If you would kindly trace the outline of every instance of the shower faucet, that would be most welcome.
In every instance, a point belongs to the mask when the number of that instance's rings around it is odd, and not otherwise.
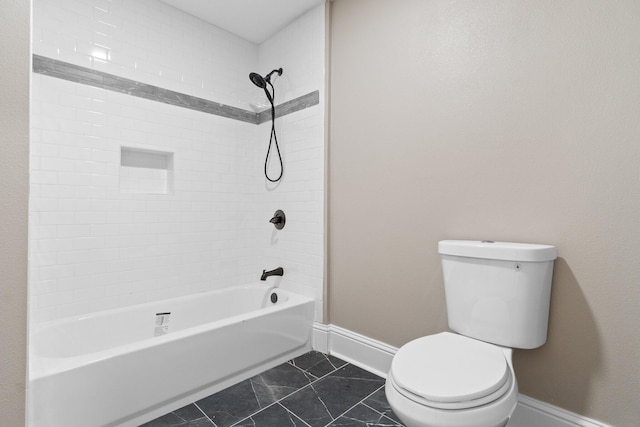
[[[270,271],[263,270],[263,272],[260,279],[261,281],[265,281],[267,277],[274,276],[282,276],[284,275],[284,271],[282,267],[279,267],[275,269]]]
[[[274,216],[268,221],[273,224],[274,224],[275,228],[279,230],[280,230],[285,227],[286,219],[285,213],[281,210],[277,210],[274,214]]]

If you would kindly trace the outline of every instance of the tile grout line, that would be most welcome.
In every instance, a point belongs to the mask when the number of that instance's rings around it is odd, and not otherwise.
[[[312,382],[317,380],[319,378],[317,377],[309,372],[308,372],[297,366],[288,362],[286,363],[288,363],[292,366],[299,370],[300,371],[308,378],[306,375],[306,374],[310,375],[315,378]],[[315,366],[314,364],[313,366]]]
[[[382,417],[388,418],[396,424],[399,425],[403,425],[395,420],[384,413],[383,413],[367,404],[363,401],[362,404],[373,411],[377,413]]]
[[[191,403],[210,421],[213,425],[214,427],[218,427],[216,423],[198,406],[196,402]]]
[[[310,384],[331,374],[349,364],[349,362],[346,362],[342,365],[338,367],[328,359],[327,355],[321,353],[324,357],[327,362],[334,368],[326,374],[320,377],[318,377],[310,372],[308,370],[316,366],[322,362],[319,362],[311,366],[306,370],[304,370],[300,367],[293,364],[288,361],[287,363],[296,368],[302,372],[310,375],[315,378]],[[301,387],[303,388],[307,386]]]
[[[318,398],[318,399],[323,406],[325,410],[329,416],[332,420],[331,422],[335,421],[335,419],[327,407],[320,395],[313,386],[312,384],[311,387],[311,388]]]
[[[245,417],[232,424],[230,427],[233,427],[246,420],[247,420],[257,414],[277,404],[280,401],[276,401],[268,405]]]
[[[289,410],[281,404],[279,402],[275,402],[280,405],[286,412],[294,417],[299,420],[303,422],[305,426],[311,427],[310,424],[309,424],[304,420],[291,411]]]
[[[380,389],[384,387],[384,384],[369,394],[355,404],[339,415],[329,423],[328,423],[323,427],[327,427],[329,426],[336,420],[343,416],[348,412],[357,406],[362,403],[364,406],[364,401],[380,390]],[[378,411],[373,410],[378,413],[380,412]],[[382,415],[384,414],[379,414]]]
[[[326,427],[357,406],[361,403],[380,415],[385,417],[385,415],[374,409],[364,404],[364,401],[383,388],[384,388],[384,384],[379,387],[342,413],[335,418],[331,414],[321,400],[324,406],[332,420],[323,427]],[[313,389],[313,384],[320,380],[345,367],[350,364],[347,361],[343,366],[337,367],[324,355],[326,359],[335,369],[311,382],[310,384],[306,385],[273,403],[278,403],[288,397],[300,391],[305,388],[310,387]],[[284,405],[281,405],[284,409],[288,411],[288,407],[287,409]],[[297,417],[304,422],[308,425],[301,417]],[[297,416],[294,412],[289,411],[293,414]]]
[[[236,422],[228,427],[233,427],[249,419],[263,411],[273,406],[277,405],[284,409],[287,413],[292,415],[299,420],[303,422],[306,427],[311,427],[309,424],[294,413],[286,408],[280,403],[280,399],[270,404],[248,416]],[[214,426],[217,427],[217,426],[214,422]],[[255,421],[254,424],[255,426]]]
[[[326,374],[320,377],[316,377],[316,379],[307,384],[292,392],[272,403],[264,407],[231,425],[230,427],[236,426],[237,424],[246,420],[252,417],[262,411],[267,409],[276,404],[279,404],[286,410],[297,417],[307,425],[309,424],[293,412],[288,410],[284,405],[280,404],[281,401],[289,397],[310,386],[316,382],[326,377],[340,369],[350,364],[347,362],[337,369],[334,364],[329,361],[329,363],[335,368]],[[294,365],[292,365],[304,373],[302,369]],[[311,374],[310,375],[315,377],[315,375]]]
[[[349,365],[349,362],[345,362],[345,364],[337,367],[328,359],[327,355],[323,354],[325,358],[330,364],[334,369],[328,373],[318,378],[307,385],[302,387],[277,401],[276,403],[278,403],[282,400],[300,391],[305,388],[310,387],[313,389],[313,384],[339,370]],[[335,418],[331,414],[321,400],[324,406],[332,420],[323,427],[327,427],[349,411],[357,406],[361,403],[364,404],[363,402],[384,387],[384,384],[379,387],[342,413]],[[383,416],[385,415],[376,410],[373,411]],[[286,410],[289,411],[284,405],[280,405]],[[298,417],[300,419],[308,425],[302,418]],[[294,412],[288,411],[293,414],[297,416]],[[370,407],[366,405],[365,406]]]

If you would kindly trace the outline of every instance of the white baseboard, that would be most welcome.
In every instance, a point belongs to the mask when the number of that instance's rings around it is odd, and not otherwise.
[[[393,357],[397,351],[397,348],[335,325],[327,325],[315,322],[313,330],[313,349],[319,351],[328,353],[385,378],[390,368]],[[507,427],[613,427],[608,425],[571,412],[547,403],[519,394],[517,408]]]
[[[508,427],[533,427],[537,426],[554,427],[613,427],[609,425],[574,413],[542,401],[537,400],[524,395],[520,394],[518,400],[518,404],[514,413]]]
[[[340,327],[333,325],[329,325],[328,343],[329,349],[329,353],[355,365],[363,368],[384,378],[386,378],[391,366],[391,362],[398,349],[381,342]]]

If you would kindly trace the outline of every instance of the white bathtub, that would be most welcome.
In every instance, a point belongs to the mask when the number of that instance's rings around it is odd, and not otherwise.
[[[314,303],[312,299],[277,289],[278,303],[270,302],[271,289],[257,285],[232,288],[60,320],[39,325],[31,334],[29,397],[29,426],[36,427],[136,426],[174,409],[215,392],[310,350]],[[165,325],[156,325],[157,313],[170,313],[169,320]]]

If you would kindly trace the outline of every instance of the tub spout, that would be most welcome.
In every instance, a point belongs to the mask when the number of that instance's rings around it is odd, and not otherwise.
[[[282,267],[279,267],[275,269],[270,271],[263,270],[263,272],[260,279],[261,281],[265,281],[267,277],[274,276],[282,276],[284,275],[284,271]]]

